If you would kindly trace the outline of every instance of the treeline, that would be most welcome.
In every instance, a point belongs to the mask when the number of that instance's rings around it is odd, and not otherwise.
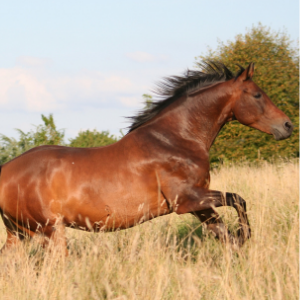
[[[248,160],[252,161],[259,160],[271,160],[277,157],[289,158],[294,157],[299,157],[299,59],[298,48],[293,48],[293,43],[285,32],[274,32],[260,24],[251,29],[244,35],[238,35],[235,40],[224,43],[220,42],[217,50],[208,49],[207,55],[196,57],[196,67],[199,67],[198,62],[203,59],[221,61],[232,70],[238,70],[237,64],[245,67],[251,62],[255,62],[256,68],[254,80],[268,95],[274,103],[290,117],[295,127],[292,135],[289,139],[282,141],[277,141],[271,136],[242,125],[235,121],[227,124],[221,131],[210,151],[211,166],[215,166],[222,162]],[[73,147],[94,147],[108,145],[115,142],[119,139],[106,131],[99,132],[95,130],[81,131],[75,139],[70,139],[68,143],[64,143],[64,130],[57,130],[52,114],[48,117],[42,115],[43,124],[38,126],[33,130],[27,133],[17,129],[20,136],[18,140],[0,134],[0,165],[8,161],[33,147],[46,144],[53,145],[65,145]],[[151,103],[152,99],[151,95],[143,94],[146,109]]]
[[[65,142],[64,139],[65,135],[64,130],[60,130],[56,127],[52,113],[49,117],[42,115],[43,124],[34,127],[36,128],[26,133],[20,129],[16,129],[19,134],[19,139],[11,138],[0,133],[0,164],[3,164],[18,156],[31,148],[42,145],[61,145],[73,147],[96,147],[108,145],[115,142],[119,139],[107,131],[98,132],[97,130],[88,130],[79,132],[78,136],[73,139],[69,139],[69,142]]]

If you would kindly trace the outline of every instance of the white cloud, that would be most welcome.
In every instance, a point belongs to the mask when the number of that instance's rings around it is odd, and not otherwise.
[[[126,54],[126,58],[127,57],[132,60],[138,62],[153,62],[162,61],[167,59],[167,57],[163,55],[160,55],[156,56],[146,52],[137,51],[135,52],[131,52]]]
[[[20,56],[22,57],[18,57],[16,61],[18,66],[19,65],[25,67],[44,67],[51,64],[52,62],[52,60],[48,58],[41,58],[29,56]]]
[[[54,75],[46,70],[46,68],[40,68],[43,63],[38,60],[31,59],[22,61],[27,61],[27,65],[35,66],[37,67],[28,68],[19,66],[12,68],[0,69],[0,109],[5,110],[23,110],[33,112],[38,112],[55,111],[63,109],[72,109],[76,107],[99,105],[101,103],[119,102],[125,106],[134,106],[141,101],[134,96],[144,94],[144,87],[133,83],[131,79],[126,77],[114,75],[108,75],[95,71],[82,70],[74,74]]]
[[[53,95],[47,90],[47,86],[43,83],[41,79],[37,74],[33,74],[28,70],[17,67],[10,69],[0,69],[0,107],[6,109],[21,109],[31,111],[42,111],[52,109],[57,109],[59,105],[56,102]]]

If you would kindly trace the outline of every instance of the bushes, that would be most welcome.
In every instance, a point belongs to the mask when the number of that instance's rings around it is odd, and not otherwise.
[[[42,145],[62,145],[64,137],[64,130],[58,130],[55,125],[53,116],[51,113],[48,117],[41,115],[44,124],[36,126],[35,129],[27,133],[24,132],[20,129],[16,129],[20,136],[18,141],[14,138],[10,138],[0,133],[0,139],[1,143],[0,150],[0,164],[3,164],[16,157],[28,150],[34,147]]]
[[[64,144],[64,137],[65,135],[64,130],[58,130],[55,125],[53,116],[51,113],[48,117],[41,115],[42,120],[44,124],[35,126],[35,130],[32,130],[26,133],[20,129],[16,129],[19,134],[19,139],[11,138],[0,133],[0,165],[3,164],[20,155],[31,148],[42,145],[64,145],[74,147],[93,147],[109,145],[117,141],[117,138],[112,135],[110,135],[108,131],[99,132],[95,130],[92,131],[88,130],[80,132],[76,138],[70,140],[70,144]]]
[[[105,131],[99,132],[95,129],[92,131],[88,130],[79,132],[78,136],[74,139],[70,139],[70,142],[69,146],[74,147],[96,147],[105,146],[113,143],[117,141],[118,139],[114,136],[109,134],[109,131]]]

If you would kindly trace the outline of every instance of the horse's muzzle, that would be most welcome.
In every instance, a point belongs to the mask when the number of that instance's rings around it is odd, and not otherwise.
[[[273,125],[272,128],[272,133],[275,139],[278,140],[282,140],[287,138],[291,136],[294,127],[293,124],[289,121],[284,121],[283,123],[277,126],[278,125]]]

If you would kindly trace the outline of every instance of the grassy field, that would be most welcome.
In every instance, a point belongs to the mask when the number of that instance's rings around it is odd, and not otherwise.
[[[70,229],[66,230],[70,255],[65,258],[57,248],[49,252],[39,248],[37,240],[0,257],[0,299],[124,299],[231,299],[298,299],[299,289],[299,216],[298,197],[299,168],[297,161],[272,164],[262,163],[256,167],[244,165],[238,166],[228,166],[212,172],[212,189],[235,192],[246,198],[252,231],[252,237],[239,252],[234,252],[228,247],[223,246],[206,232],[205,228],[191,215],[178,216],[174,214],[156,219],[128,230],[111,233],[86,233]],[[230,208],[218,209],[230,227],[235,227],[237,221],[235,212]],[[6,235],[1,221],[0,236],[0,244],[4,243]]]

